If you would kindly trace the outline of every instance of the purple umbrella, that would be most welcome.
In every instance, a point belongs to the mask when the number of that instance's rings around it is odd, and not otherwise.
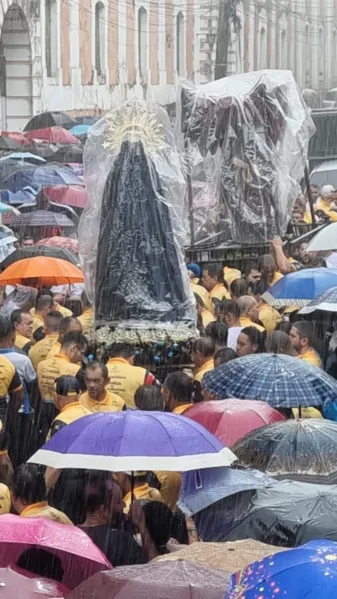
[[[121,471],[151,470],[186,471],[218,466],[229,466],[235,459],[234,454],[202,426],[188,418],[168,413],[133,411],[111,413],[97,413],[82,418],[62,429],[38,451],[28,461],[60,469],[71,468],[104,470],[116,472]]]

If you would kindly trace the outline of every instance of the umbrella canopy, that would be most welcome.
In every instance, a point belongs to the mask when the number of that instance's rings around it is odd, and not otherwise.
[[[45,195],[52,201],[60,204],[83,209],[87,202],[88,198],[86,190],[83,186],[78,187],[74,186],[70,187],[60,185],[60,186],[47,187],[43,190]]]
[[[317,541],[306,544],[302,547],[292,551],[286,551],[279,553],[271,558],[266,558],[261,562],[256,562],[246,567],[243,571],[233,575],[230,586],[225,599],[237,599],[241,597],[245,599],[276,599],[276,597],[286,597],[288,599],[331,599],[337,592],[337,544],[325,541]]]
[[[307,305],[312,300],[325,291],[337,285],[337,269],[316,268],[305,269],[286,275],[271,287],[268,290],[262,297],[269,304],[276,307],[281,307],[289,305],[295,305],[301,307]]]
[[[46,162],[45,161],[45,159],[35,154],[33,154],[29,152],[13,152],[7,156],[0,158],[0,162],[11,160],[14,160],[22,162],[26,162],[34,164],[38,164]]]
[[[263,400],[271,406],[277,408],[288,408],[321,406],[325,404],[336,400],[337,390],[337,381],[320,369],[303,360],[290,356],[278,354],[256,354],[242,357],[224,364],[205,375],[203,379],[203,385],[206,390],[222,399],[233,397],[240,399],[254,399]]]
[[[308,419],[304,420],[288,420],[284,422],[275,423],[253,431],[233,446],[233,450],[242,466],[256,468],[272,476],[315,483],[337,483],[337,465],[336,461],[337,447],[337,422],[321,419]]]
[[[230,574],[226,572],[201,566],[197,566],[190,562],[176,561],[172,562],[160,562],[137,566],[125,566],[116,568],[111,572],[103,572],[96,575],[81,585],[69,595],[69,599],[100,599],[105,596],[111,599],[127,599],[132,598],[145,599],[223,599],[230,580]]]
[[[27,186],[43,186],[47,187],[53,185],[83,185],[82,181],[78,178],[72,170],[63,165],[50,163],[42,166],[33,167],[27,164],[25,168],[20,168],[6,179],[4,185],[5,183],[6,188],[15,193]]]
[[[84,282],[83,274],[79,268],[65,260],[43,256],[37,256],[31,258],[20,260],[12,264],[1,273],[0,278],[0,285],[9,285],[24,284],[33,279],[39,280],[39,286],[49,286],[65,284],[80,283]]]
[[[81,146],[77,146],[73,144],[69,145],[60,147],[53,155],[52,160],[58,162],[63,163],[83,163],[83,149]]]
[[[44,578],[35,577],[29,572],[16,568],[6,567],[8,568],[0,568],[0,587],[2,595],[7,599],[17,599],[21,598],[28,599],[38,599],[51,598],[55,599],[64,597],[64,593],[61,585],[57,584],[55,581]]]
[[[222,501],[222,512],[226,513],[228,502],[236,508],[231,512],[230,531],[224,540],[229,541],[241,540],[248,538],[263,542],[286,547],[296,547],[309,541],[324,538],[337,541],[337,485],[318,485],[295,481],[282,480],[267,488],[257,490],[248,505],[240,504],[238,500],[240,494],[228,498]]]
[[[307,252],[326,251],[333,250],[337,250],[337,223],[332,223],[320,230],[312,239],[308,245],[306,249]]]
[[[24,129],[24,131],[28,131],[36,129],[48,128],[56,126],[62,127],[66,129],[71,129],[75,124],[76,126],[76,121],[70,117],[65,113],[61,111],[54,111],[48,112],[41,113],[35,116],[29,120]]]
[[[74,223],[65,215],[46,210],[36,210],[33,212],[28,212],[17,217],[13,219],[11,225],[13,228],[30,227],[52,227],[65,228],[74,227]]]
[[[155,558],[155,562],[183,560],[192,562],[203,566],[210,567],[231,572],[235,572],[243,568],[254,561],[259,561],[267,557],[285,550],[275,546],[269,545],[248,539],[240,541],[220,543],[208,543],[198,542],[174,552]]]
[[[188,515],[196,514],[223,499],[241,492],[254,490],[267,487],[274,484],[274,480],[257,470],[248,470],[246,471],[233,468],[224,467],[222,468],[209,468],[201,470],[190,471],[183,474],[179,503],[180,508]]]
[[[70,129],[71,134],[72,134],[75,136],[80,136],[87,135],[89,130],[91,127],[91,125],[85,124],[78,124],[76,125]]]
[[[12,264],[25,259],[32,258],[38,256],[43,256],[60,259],[70,262],[70,263],[78,266],[79,260],[75,253],[71,250],[65,248],[61,248],[44,246],[35,246],[33,247],[25,247],[17,249],[6,258],[1,264],[1,269],[3,270],[7,268]]]
[[[303,314],[302,315],[311,313],[317,310],[320,310],[328,312],[337,312],[337,287],[332,287],[334,288],[329,289],[320,295],[306,306],[299,311],[299,314]]]
[[[217,400],[198,403],[184,413],[185,416],[201,424],[221,441],[228,446],[232,445],[241,438],[251,431],[267,424],[285,420],[284,416],[264,402],[248,400],[227,399],[229,400]]]
[[[98,413],[87,416],[65,427],[30,458],[30,462],[38,463],[57,468],[84,468],[113,471],[154,470],[183,471],[219,466],[229,466],[235,459],[234,454],[198,423],[184,417],[169,413],[133,411],[110,413]]]
[[[26,138],[30,140],[45,141],[55,144],[61,143],[64,144],[78,144],[78,139],[68,131],[62,127],[56,126],[51,127],[42,129],[30,130],[25,133]]]
[[[62,525],[46,518],[26,518],[8,514],[1,516],[0,539],[0,567],[5,567],[12,563],[16,563],[22,552],[31,547],[43,548],[57,555],[61,559],[64,572],[62,583],[71,589],[98,571],[111,569],[111,565],[102,553],[85,533],[77,527],[69,525]]]
[[[5,185],[4,181],[14,173],[20,170],[34,169],[34,166],[27,163],[22,163],[17,160],[10,158],[6,158],[8,159],[0,161],[0,180],[1,186]]]
[[[34,143],[27,139],[24,134],[20,132],[6,131],[1,131],[1,133],[2,137],[6,137],[10,142],[14,142],[16,144],[16,148],[22,148],[22,146],[26,147],[30,146],[34,146]]]
[[[76,253],[78,253],[78,240],[66,237],[54,236],[49,238],[43,239],[38,241],[36,245],[39,246],[44,245],[42,246],[57,247],[66,248],[71,250]]]
[[[1,136],[0,134],[0,150],[15,150],[21,147],[20,143],[2,134]]]

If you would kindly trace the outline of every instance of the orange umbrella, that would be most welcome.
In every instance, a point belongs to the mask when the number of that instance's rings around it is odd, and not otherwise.
[[[65,260],[43,256],[37,256],[32,258],[20,260],[10,265],[0,276],[0,285],[10,285],[21,284],[28,285],[32,287],[39,287],[65,284],[80,283],[84,282],[83,274],[79,268]]]

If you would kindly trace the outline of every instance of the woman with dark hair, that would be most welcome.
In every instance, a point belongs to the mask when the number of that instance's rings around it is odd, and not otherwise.
[[[168,542],[172,536],[173,519],[173,513],[167,505],[158,501],[150,501],[142,503],[142,508],[144,515],[146,528],[160,556],[169,552],[167,545]]]
[[[236,352],[239,357],[242,357],[246,355],[259,353],[262,351],[264,342],[265,335],[258,330],[255,326],[250,326],[242,329],[237,341],[237,347]]]

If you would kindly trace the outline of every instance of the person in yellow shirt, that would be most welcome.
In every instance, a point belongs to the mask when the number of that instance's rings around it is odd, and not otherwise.
[[[74,376],[62,376],[56,379],[54,388],[55,392],[55,406],[59,412],[53,421],[47,436],[47,440],[64,427],[87,415],[91,414],[91,411],[81,404],[80,399],[80,384]]]
[[[276,263],[274,257],[270,254],[265,254],[260,257],[258,263],[258,271],[261,272],[261,278],[265,280],[268,286],[273,286],[279,279],[283,278],[283,274],[282,274],[276,270]]]
[[[166,410],[179,415],[184,414],[184,412],[193,406],[192,400],[193,392],[193,382],[190,376],[183,372],[178,371],[169,374],[165,380],[161,390]]]
[[[336,190],[333,185],[328,184],[323,186],[321,190],[320,195],[315,205],[315,212],[321,211],[330,218],[331,221],[337,221],[337,214],[336,207],[334,203],[336,195]]]
[[[193,343],[192,350],[192,359],[194,363],[195,367],[194,374],[194,381],[201,383],[204,375],[208,372],[214,369],[214,360],[215,348],[214,341],[208,337],[204,337],[197,340]]]
[[[258,302],[259,318],[258,318],[267,332],[268,333],[272,333],[276,328],[276,327],[282,320],[281,314],[274,308],[262,299],[262,295],[267,291],[268,287],[264,279],[251,285],[249,290],[251,294],[256,300]]]
[[[47,358],[47,356],[52,346],[56,343],[59,336],[59,330],[60,324],[62,317],[61,313],[56,311],[51,311],[46,315],[45,320],[45,337],[36,343],[32,346],[29,352],[29,356],[32,362],[35,369],[36,370],[39,363]]]
[[[321,360],[318,354],[312,346],[314,335],[314,324],[308,321],[300,321],[293,324],[289,334],[292,345],[297,353],[297,359],[302,359],[317,367],[321,368],[322,366]]]
[[[202,285],[196,284],[195,284],[191,282],[190,285],[191,285],[191,289],[194,294],[199,296],[202,300],[206,309],[207,310],[212,312],[213,308],[214,310],[214,305],[210,297],[208,292]]]
[[[61,319],[59,326],[59,334],[57,339],[51,347],[47,355],[47,358],[51,358],[61,351],[60,350],[63,339],[65,335],[71,332],[78,332],[82,333],[82,326],[78,319],[72,316],[68,317],[65,317]]]
[[[83,312],[78,318],[78,319],[82,326],[83,334],[87,335],[88,333],[92,331],[94,322],[94,316],[93,309],[89,301],[85,291],[83,291],[81,295],[81,299]]]
[[[33,329],[33,318],[29,312],[25,312],[20,310],[14,310],[11,315],[11,320],[14,325],[16,335],[15,336],[15,347],[23,351],[28,355],[31,345],[31,340]]]
[[[55,380],[62,376],[76,376],[80,368],[80,363],[87,348],[87,342],[85,337],[79,332],[70,332],[65,335],[62,342],[60,353],[39,363],[37,369],[38,384],[42,400],[41,405],[41,419],[40,428],[42,437],[45,437],[50,426],[57,414],[57,409],[55,405]]]
[[[51,292],[52,290],[54,301],[54,309],[60,312],[63,317],[69,317],[73,315],[73,312],[64,306],[66,300],[68,295],[69,287],[68,285],[62,286],[58,286],[52,287]]]
[[[12,482],[12,504],[15,511],[22,517],[28,518],[33,517],[42,517],[63,524],[72,525],[71,520],[62,512],[48,505],[47,498],[47,491],[42,467],[35,464],[26,463],[21,465],[15,470]]]
[[[211,311],[207,310],[203,301],[201,297],[196,293],[194,293],[195,299],[196,299],[196,303],[197,313],[200,314],[202,322],[202,327],[205,329],[209,323],[214,322],[215,318]]]
[[[204,266],[202,276],[202,282],[204,286],[208,291],[212,301],[216,300],[221,301],[224,299],[230,299],[230,295],[228,290],[224,284],[224,277],[223,268],[221,264],[214,263],[210,263]]]
[[[117,343],[112,346],[110,353],[110,357],[107,364],[109,379],[107,386],[108,391],[117,395],[125,401],[127,407],[131,408],[135,408],[134,396],[137,389],[142,385],[152,385],[157,383],[155,377],[145,369],[141,367],[137,367],[133,365],[135,350],[130,344]]]
[[[136,471],[133,477],[131,472],[122,472],[116,473],[116,478],[124,496],[123,500],[125,504],[124,513],[129,513],[131,504],[132,504],[133,500],[140,500],[163,501],[160,491],[151,486],[146,482],[147,472]]]
[[[246,295],[239,298],[238,303],[240,311],[240,323],[243,328],[253,326],[259,330],[260,332],[264,332],[264,327],[258,324],[259,316],[259,307],[258,303],[254,297],[250,295]]]
[[[37,341],[43,338],[44,333],[45,321],[47,314],[54,309],[54,302],[52,294],[49,290],[43,289],[38,292],[35,303],[35,308],[30,309],[30,313],[33,318],[33,331],[32,335],[33,339]]]
[[[87,391],[81,395],[80,400],[81,405],[91,412],[112,412],[126,410],[126,405],[124,400],[117,395],[108,391],[106,387],[109,381],[108,370],[106,365],[95,362],[91,362],[86,366],[84,377]]]
[[[242,278],[241,277],[241,271],[237,269],[225,266],[223,270],[224,274],[224,278],[228,285],[230,286],[234,280]]]
[[[188,263],[187,266],[188,275],[190,279],[191,282],[197,285],[199,284],[201,273],[201,269],[199,265],[195,263]]]

